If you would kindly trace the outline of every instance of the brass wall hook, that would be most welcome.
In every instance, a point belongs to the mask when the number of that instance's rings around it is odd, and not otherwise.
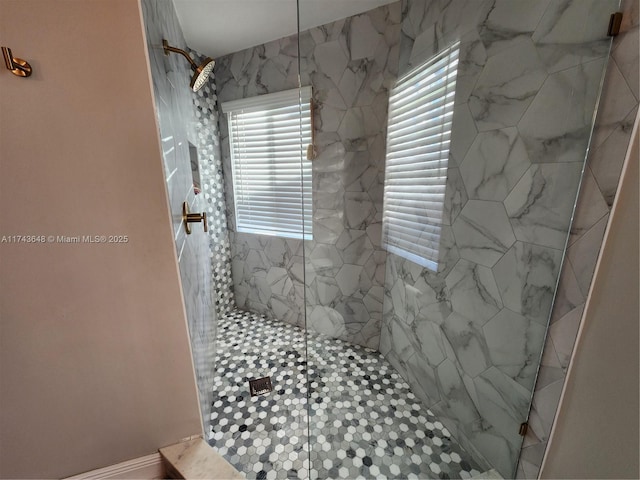
[[[206,212],[200,213],[189,213],[188,203],[185,200],[182,207],[182,216],[186,233],[191,235],[191,228],[190,223],[197,223],[201,221],[203,222],[204,232],[208,232],[208,228]]]
[[[7,69],[11,71],[14,75],[22,77],[29,77],[32,73],[32,68],[29,63],[22,59],[13,57],[10,47],[1,47],[5,63]]]

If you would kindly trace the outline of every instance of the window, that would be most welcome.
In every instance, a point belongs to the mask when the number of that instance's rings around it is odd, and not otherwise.
[[[399,79],[390,93],[385,171],[383,222],[383,244],[389,252],[396,254],[433,270],[437,270],[440,233],[447,175],[447,169],[453,112],[459,45],[455,44]]]
[[[312,177],[311,162],[307,160],[307,148],[312,142],[311,105],[312,87],[302,88],[223,103],[221,107],[228,120],[234,194],[236,231],[303,239],[312,239],[312,207],[311,184]]]

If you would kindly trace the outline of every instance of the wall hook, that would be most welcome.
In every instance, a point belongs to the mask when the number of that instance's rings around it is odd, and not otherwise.
[[[1,47],[5,63],[7,69],[11,71],[14,75],[22,77],[29,77],[32,73],[32,68],[29,63],[22,59],[18,58],[14,58],[12,54],[11,49],[5,46]]]

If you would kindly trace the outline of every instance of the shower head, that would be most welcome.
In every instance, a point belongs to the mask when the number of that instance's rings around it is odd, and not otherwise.
[[[195,92],[204,86],[211,73],[215,64],[214,60],[208,57],[199,65],[195,63],[188,53],[183,50],[173,47],[168,44],[167,40],[163,39],[163,47],[165,55],[169,55],[170,52],[178,53],[184,56],[189,62],[194,73],[191,80],[190,85],[191,89]]]

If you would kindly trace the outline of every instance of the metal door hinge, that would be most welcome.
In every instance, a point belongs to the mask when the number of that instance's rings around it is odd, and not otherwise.
[[[621,22],[622,24],[623,12],[616,12],[611,15],[607,35],[612,37],[617,36],[620,32]]]
[[[520,424],[519,431],[519,435],[523,436],[523,437],[527,434],[528,430],[528,422],[524,422]]]

